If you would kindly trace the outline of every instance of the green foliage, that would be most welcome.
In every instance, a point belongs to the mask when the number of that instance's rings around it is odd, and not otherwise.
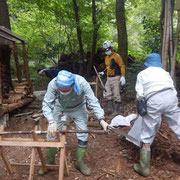
[[[127,99],[132,100],[130,99],[135,99],[136,92],[135,91],[135,87],[137,76],[138,73],[144,69],[144,59],[140,59],[142,60],[137,61],[133,64],[129,65],[131,66],[126,67],[126,79],[127,83],[125,85],[125,90],[124,95],[126,98]]]
[[[151,52],[149,53],[153,52],[160,53],[160,21],[159,19],[155,20],[149,19],[151,18],[147,19],[148,18],[144,17],[142,23],[143,23],[144,31],[145,29],[144,38],[143,45],[146,50],[146,52]]]
[[[76,52],[79,50],[79,46],[76,27],[75,14],[72,0],[65,1],[61,0],[16,0],[7,0],[11,23],[12,31],[16,33],[29,41],[28,48],[28,53],[31,69],[37,69],[43,66],[44,67],[48,68],[57,63],[59,58],[62,53],[70,54],[72,52]],[[151,0],[147,1],[141,0],[126,0],[125,2],[127,30],[128,36],[129,54],[136,57],[136,59],[143,59],[150,51],[157,51],[159,42],[159,17],[161,8],[161,4],[159,0]],[[100,27],[98,32],[96,48],[102,47],[103,42],[106,40],[112,41],[116,51],[118,49],[117,44],[116,10],[116,0],[96,0],[97,19],[97,23]],[[92,45],[93,30],[92,17],[92,0],[78,0],[77,3],[78,6],[80,23],[78,25],[82,31],[82,35],[83,47],[85,52],[91,51]]]

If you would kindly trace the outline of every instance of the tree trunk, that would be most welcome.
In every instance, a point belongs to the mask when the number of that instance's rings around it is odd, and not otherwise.
[[[2,65],[2,73],[0,78],[2,78],[2,83],[4,87],[5,84],[6,89],[3,89],[3,91],[7,92],[11,89],[13,89],[13,87],[11,79],[10,62],[10,56],[11,52],[10,48],[6,45],[1,45],[0,48],[0,65]],[[5,27],[9,29],[11,29],[10,27],[10,23],[8,9],[6,0],[0,0],[0,25]]]
[[[180,26],[180,8],[178,11],[178,19],[176,31],[176,37],[174,46],[174,50],[173,55],[171,67],[171,73],[170,73],[172,78],[173,78],[175,85],[177,84],[175,82],[176,78],[175,68],[176,64],[176,60],[178,45],[179,38]]]
[[[127,65],[128,57],[127,59],[128,53],[128,48],[127,33],[126,26],[125,13],[124,0],[116,0],[116,19],[118,35],[118,51],[122,58],[126,66]]]
[[[83,55],[84,53],[83,46],[81,33],[80,22],[79,17],[78,8],[76,0],[73,0],[73,4],[75,13],[76,25],[77,30],[77,34],[79,45],[80,50],[79,48],[80,54],[80,60],[83,61]],[[80,65],[79,74],[83,75],[82,74],[83,72],[83,67],[81,62]]]
[[[162,13],[161,16],[161,53],[163,68],[166,70],[170,70],[171,68],[172,67],[168,67],[168,64],[171,66],[173,59],[174,46],[173,37],[173,29],[172,18],[173,14],[174,0],[162,0],[162,9],[163,9],[161,13]],[[169,63],[168,62],[169,59]]]
[[[92,0],[92,16],[94,29],[93,31],[93,35],[92,50],[90,60],[88,63],[88,69],[87,67],[88,71],[87,74],[89,77],[92,70],[92,68],[94,61],[94,57],[96,49],[97,36],[100,25],[98,23],[97,25],[96,14],[96,7],[95,0]]]

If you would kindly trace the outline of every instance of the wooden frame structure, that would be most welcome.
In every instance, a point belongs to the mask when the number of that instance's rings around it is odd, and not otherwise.
[[[12,92],[6,94],[5,96],[3,93],[3,75],[4,75],[3,71],[4,65],[0,63],[0,117],[7,113],[8,113],[20,107],[33,101],[35,98],[33,95],[32,87],[32,83],[30,77],[29,69],[28,64],[28,60],[26,47],[27,41],[16,34],[12,32],[8,29],[2,26],[0,26],[0,46],[8,46],[10,50],[11,49],[12,49],[14,57],[16,70],[17,73],[18,85],[20,84],[22,85],[18,86],[18,90],[16,91],[10,91]],[[18,55],[18,46],[21,45],[22,47],[22,53],[23,65],[20,65]],[[4,96],[9,97],[15,97],[16,102],[17,103],[13,104],[15,102],[9,102],[8,98],[5,99]],[[25,82],[22,82],[22,77],[21,73],[22,71],[22,67],[23,67],[25,75]],[[0,58],[3,59],[3,57],[0,50]],[[24,90],[29,92],[27,93],[25,94]],[[23,86],[22,83],[27,83]],[[22,91],[20,93],[19,89],[20,90]]]
[[[0,135],[0,155],[2,158],[5,164],[7,169],[10,174],[13,173],[13,166],[30,166],[29,172],[29,176],[28,180],[33,180],[34,171],[34,167],[37,166],[42,166],[42,167],[46,173],[48,167],[49,168],[59,169],[59,176],[58,180],[63,180],[64,176],[64,174],[69,175],[69,171],[65,154],[65,144],[66,138],[64,133],[61,137],[57,131],[57,138],[56,140],[38,139],[38,136],[34,131],[38,130],[36,125],[35,129],[32,133],[32,138],[12,138],[2,137],[2,135]],[[6,146],[14,146],[19,147],[17,146],[28,147],[32,147],[31,160],[30,164],[20,163],[10,163],[3,149]],[[59,165],[46,165],[41,148],[45,148],[46,147],[55,147],[59,148]],[[37,150],[41,163],[41,165],[37,164],[35,164],[35,151]],[[4,132],[4,126],[0,125],[0,132]]]

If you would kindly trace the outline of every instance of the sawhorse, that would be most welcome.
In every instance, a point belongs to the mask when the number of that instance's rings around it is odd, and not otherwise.
[[[45,172],[46,172],[48,167],[54,168],[58,168],[59,170],[59,176],[58,180],[63,180],[64,174],[69,175],[69,171],[65,154],[65,143],[66,139],[65,134],[60,135],[57,131],[57,135],[56,133],[57,138],[56,140],[38,139],[38,135],[33,131],[32,132],[32,138],[12,138],[2,137],[2,135],[0,135],[0,154],[5,164],[7,169],[10,174],[14,172],[13,171],[12,167],[15,166],[30,166],[29,172],[29,176],[28,180],[33,180],[34,172],[34,167],[40,165],[36,164],[35,163],[35,150],[36,148],[41,162],[41,165]],[[18,163],[10,163],[3,149],[3,146],[14,146],[19,147],[17,146],[28,147],[32,147],[31,159],[30,164]],[[59,165],[46,165],[41,148],[45,148],[46,147],[55,147],[59,148]],[[4,126],[0,124],[0,132],[4,132]],[[36,131],[37,130],[37,126],[36,125],[35,130]]]

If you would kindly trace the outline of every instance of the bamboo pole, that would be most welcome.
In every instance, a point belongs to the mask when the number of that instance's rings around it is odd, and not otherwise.
[[[107,133],[103,130],[63,130],[59,131],[56,131],[63,134],[70,133],[86,133],[99,134],[103,134]],[[11,131],[7,132],[9,131],[3,131],[5,132],[0,132],[0,135],[10,135],[15,134],[13,135],[18,134],[32,134],[33,131]],[[47,131],[34,131],[35,134],[47,134]]]

